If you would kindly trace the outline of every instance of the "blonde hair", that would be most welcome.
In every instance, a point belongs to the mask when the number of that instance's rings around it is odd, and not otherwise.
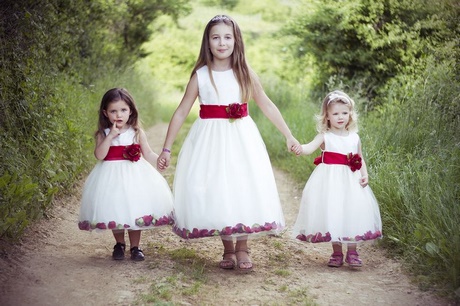
[[[231,58],[231,67],[241,90],[241,95],[242,102],[248,102],[250,99],[254,90],[254,74],[247,63],[245,57],[244,44],[241,31],[237,23],[230,17],[226,15],[217,15],[210,20],[206,26],[203,34],[200,52],[196,63],[191,74],[191,78],[195,74],[197,70],[206,65],[207,65],[212,84],[217,91],[212,74],[211,67],[213,60],[213,56],[210,50],[209,38],[210,32],[213,26],[223,23],[228,26],[232,27],[235,41],[234,48]]]
[[[327,113],[329,106],[338,103],[348,105],[350,113],[350,118],[345,128],[351,132],[358,132],[358,125],[357,123],[358,119],[358,115],[355,109],[355,102],[347,94],[342,91],[338,90],[334,90],[326,95],[326,96],[323,100],[320,114],[316,116],[317,122],[317,131],[320,133],[324,133],[330,129],[330,124],[327,118]]]

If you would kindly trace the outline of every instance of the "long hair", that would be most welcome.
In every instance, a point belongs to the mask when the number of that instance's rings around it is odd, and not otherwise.
[[[351,132],[358,132],[358,115],[355,109],[355,102],[344,92],[339,90],[335,90],[327,94],[323,100],[320,114],[316,116],[317,122],[317,132],[322,133],[327,131],[331,128],[330,123],[327,119],[327,113],[328,107],[336,103],[341,103],[347,105],[349,108],[350,114],[350,118],[345,128]]]
[[[241,90],[242,102],[248,102],[251,97],[254,90],[254,75],[246,61],[245,56],[244,44],[241,31],[237,23],[230,17],[226,15],[217,15],[210,20],[206,26],[203,34],[200,52],[197,61],[191,74],[191,78],[197,70],[206,65],[207,65],[212,84],[218,92],[212,76],[211,66],[213,61],[213,56],[210,50],[209,38],[210,32],[213,26],[223,23],[228,26],[231,26],[233,30],[235,42],[233,52],[231,56],[231,66]]]
[[[134,99],[131,95],[126,89],[122,88],[112,88],[103,95],[98,113],[99,120],[98,121],[98,128],[95,134],[96,138],[99,135],[105,136],[104,130],[113,126],[109,119],[105,116],[104,111],[107,111],[108,106],[113,102],[124,101],[129,107],[131,113],[127,122],[135,131],[135,138],[137,141],[140,128],[140,122],[136,105]]]

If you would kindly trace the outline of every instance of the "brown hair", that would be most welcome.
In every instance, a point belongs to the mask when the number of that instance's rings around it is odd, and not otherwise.
[[[134,99],[131,95],[126,89],[122,88],[112,88],[105,93],[102,98],[98,114],[99,119],[98,122],[98,128],[95,134],[96,138],[99,135],[105,136],[104,130],[111,127],[112,125],[108,118],[105,116],[104,111],[106,111],[109,105],[114,102],[120,101],[124,101],[129,107],[131,113],[127,122],[127,124],[131,126],[135,130],[136,134],[135,138],[137,139],[139,134],[140,126],[140,122],[136,105]]]

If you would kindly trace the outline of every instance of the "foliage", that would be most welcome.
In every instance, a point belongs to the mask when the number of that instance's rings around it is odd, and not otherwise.
[[[92,142],[96,105],[107,88],[105,80],[119,79],[141,54],[140,46],[149,36],[147,25],[161,14],[171,14],[174,18],[189,11],[185,1],[89,1],[47,0],[36,1],[26,0],[16,1],[4,0],[0,9],[0,108],[3,114],[0,120],[0,138],[1,144],[0,163],[0,238],[18,238],[26,226],[44,214],[57,193],[66,192],[92,163],[88,163]],[[137,81],[136,75],[130,75],[132,81]]]
[[[387,244],[398,252],[410,263],[414,273],[424,279],[423,286],[436,288],[441,291],[443,285],[452,290],[460,286],[460,259],[458,255],[460,248],[460,226],[456,220],[460,220],[460,209],[458,205],[460,198],[460,145],[457,140],[460,130],[460,115],[459,100],[460,84],[451,68],[455,61],[455,57],[439,62],[430,56],[425,70],[416,75],[398,75],[388,86],[389,93],[387,103],[374,112],[366,122],[366,129],[369,134],[369,163],[376,174],[373,180],[373,186],[382,208],[383,222],[386,226]]]
[[[222,7],[222,8],[231,10],[232,9],[238,4],[239,0],[201,0],[201,3],[205,6],[213,6]]]
[[[436,3],[426,0],[385,1],[355,0],[338,1],[334,0],[305,2],[304,8],[298,16],[292,20],[286,28],[284,33],[297,37],[296,56],[301,58],[308,54],[312,55],[316,60],[318,71],[316,87],[321,88],[331,75],[339,75],[348,83],[353,82],[363,88],[369,101],[377,96],[380,88],[391,78],[415,64],[417,59],[437,45],[454,39],[458,33],[458,7],[453,0],[444,0]],[[374,98],[373,103],[379,102]]]

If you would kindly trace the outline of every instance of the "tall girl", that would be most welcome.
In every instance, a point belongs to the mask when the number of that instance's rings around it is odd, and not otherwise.
[[[112,255],[113,259],[118,260],[124,259],[125,253],[125,230],[127,230],[130,243],[130,259],[137,261],[144,260],[144,254],[139,247],[142,230],[170,224],[172,220],[173,200],[171,191],[165,179],[152,165],[156,165],[158,155],[151,150],[145,133],[140,127],[138,112],[133,98],[127,90],[120,88],[113,88],[105,93],[100,104],[99,114],[98,129],[95,134],[96,140],[95,157],[100,160],[89,175],[84,186],[80,209],[79,226],[80,230],[111,230],[116,242]]]
[[[362,262],[357,252],[357,244],[364,241],[374,240],[381,237],[382,226],[378,204],[368,184],[368,174],[366,164],[363,158],[361,141],[357,133],[357,114],[354,101],[345,93],[337,90],[330,93],[323,99],[321,113],[318,117],[317,135],[310,143],[294,147],[295,154],[310,155],[320,147],[322,153],[315,161],[316,167],[307,182],[303,191],[298,217],[293,229],[294,236],[299,240],[313,243],[326,242],[332,242],[333,252],[327,265],[331,267],[339,267],[343,265],[344,259],[342,248],[343,243],[348,247],[345,259],[349,266],[360,267]]]
[[[177,134],[197,97],[200,104],[200,116],[191,128],[179,154],[174,183],[175,211],[175,221],[174,230],[179,236],[188,239],[217,236],[221,238],[224,246],[223,259],[218,266],[224,269],[232,269],[236,267],[242,270],[250,271],[253,267],[249,254],[247,238],[262,234],[277,233],[285,226],[284,218],[270,161],[265,145],[255,124],[248,112],[248,102],[252,98],[265,115],[286,138],[288,150],[299,144],[292,134],[275,104],[266,95],[256,75],[249,67],[246,61],[243,39],[239,26],[231,17],[224,15],[217,15],[208,22],[204,31],[200,53],[183,97],[171,120],[164,144],[164,148],[158,160],[158,169],[162,170],[170,165],[170,151]]]

